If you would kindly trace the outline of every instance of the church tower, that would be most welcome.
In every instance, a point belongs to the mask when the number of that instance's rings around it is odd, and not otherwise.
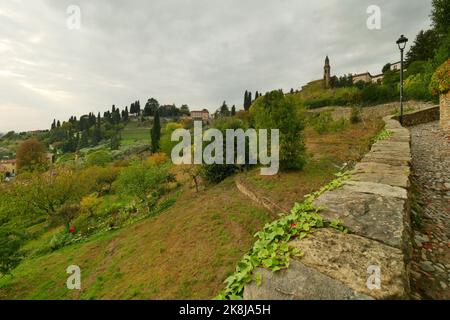
[[[326,89],[330,88],[331,70],[329,59],[328,55],[327,57],[326,55],[324,70],[324,85],[325,89]]]

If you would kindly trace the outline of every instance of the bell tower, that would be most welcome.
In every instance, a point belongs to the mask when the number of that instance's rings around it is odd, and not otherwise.
[[[324,70],[324,85],[325,89],[326,89],[330,88],[331,70],[329,58],[330,57],[326,56]]]

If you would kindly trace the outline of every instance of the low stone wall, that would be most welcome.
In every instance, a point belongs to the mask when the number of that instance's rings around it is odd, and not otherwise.
[[[263,196],[259,195],[257,191],[254,190],[238,177],[235,180],[235,184],[238,190],[253,201],[263,206],[271,213],[273,217],[277,217],[281,212],[285,212],[289,211],[275,203],[271,200]]]
[[[409,299],[409,282],[408,269],[411,253],[409,205],[410,169],[411,156],[409,131],[390,117],[384,118],[386,129],[392,133],[389,138],[376,142],[362,160],[350,174],[350,178],[342,187],[323,193],[314,203],[322,209],[321,214],[326,220],[339,219],[349,228],[349,233],[345,234],[332,229],[319,229],[305,239],[291,241],[290,246],[299,248],[305,253],[300,259],[292,258],[289,268],[275,273],[265,269],[258,269],[262,276],[262,281],[260,286],[253,282],[244,288],[244,298],[253,300],[270,299]],[[378,273],[380,280],[379,284],[374,280]]]
[[[438,106],[432,106],[434,107],[427,108],[420,111],[416,111],[412,113],[405,114],[403,117],[403,122],[404,126],[408,127],[413,126],[424,123],[426,123],[434,121],[438,121],[440,118],[440,107]],[[399,116],[397,116],[393,119],[399,120]]]
[[[447,94],[441,94],[440,97],[440,115],[441,113],[440,122],[440,127],[443,131],[447,131],[450,132],[450,92],[445,93]]]

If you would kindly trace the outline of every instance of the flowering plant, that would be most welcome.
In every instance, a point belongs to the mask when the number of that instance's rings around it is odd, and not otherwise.
[[[431,80],[430,87],[430,89],[433,95],[442,94],[444,94],[450,91],[450,59],[447,60],[447,61],[443,63],[440,67],[438,67]]]

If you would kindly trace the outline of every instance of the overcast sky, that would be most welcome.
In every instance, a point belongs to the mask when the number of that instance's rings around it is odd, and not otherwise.
[[[402,32],[412,41],[420,29],[428,28],[431,0],[179,0],[97,0],[93,1],[59,0],[0,0],[0,132],[48,128],[53,118],[65,120],[71,115],[79,116],[90,111],[104,111],[114,104],[122,109],[138,98],[143,106],[148,98],[155,97],[163,104],[188,104],[191,109],[206,108],[213,112],[224,101],[241,109],[245,89],[263,92],[280,88],[287,90],[300,87],[309,81],[322,77],[324,58],[329,54],[333,75],[370,71],[373,75],[379,73],[384,63],[400,60],[395,41]],[[366,12],[368,5],[378,5],[381,9],[381,30],[369,30],[365,24],[369,16]],[[70,30],[67,26],[67,7],[76,4],[81,10],[81,30]]]

